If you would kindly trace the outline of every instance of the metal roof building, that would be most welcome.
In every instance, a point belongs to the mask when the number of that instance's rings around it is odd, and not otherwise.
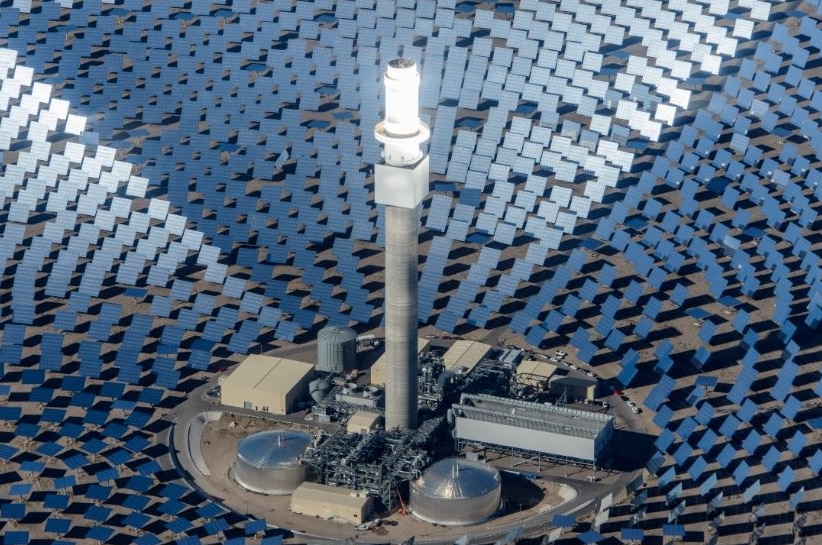
[[[304,482],[293,492],[291,500],[291,511],[295,513],[327,519],[337,520],[353,524],[359,524],[367,521],[372,517],[374,505],[373,498],[366,495],[344,487],[338,487],[309,482]]]
[[[443,354],[443,362],[445,369],[456,373],[463,367],[465,373],[470,373],[481,361],[487,357],[492,347],[485,343],[468,340],[458,340]]]
[[[293,410],[296,400],[308,394],[308,385],[314,368],[313,364],[278,357],[250,355],[226,378],[221,383],[221,398],[224,405],[240,408],[262,410],[276,414],[286,414]]]
[[[566,395],[569,403],[573,400],[579,400],[594,401],[596,397],[598,385],[598,381],[574,376],[562,376],[560,377],[555,377],[550,380],[549,387],[550,392],[557,395]]]
[[[613,417],[605,414],[478,394],[463,394],[458,404],[453,405],[455,436],[460,443],[472,443],[493,447],[538,453],[556,459],[595,463],[601,459],[614,430]]]
[[[347,433],[357,433],[365,435],[376,429],[382,422],[382,415],[378,413],[366,411],[358,411],[353,413],[346,424],[346,429]]]
[[[517,366],[516,373],[517,383],[541,389],[545,389],[549,381],[557,370],[557,366],[545,361],[529,359],[523,361]]]

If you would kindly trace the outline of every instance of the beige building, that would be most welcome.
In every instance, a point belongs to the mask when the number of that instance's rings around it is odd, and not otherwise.
[[[387,369],[386,364],[386,356],[384,352],[370,368],[370,384],[381,385],[385,386]],[[427,354],[429,350],[430,340],[423,338],[418,338],[418,355],[421,357]]]
[[[250,355],[227,377],[221,381],[221,396],[222,404],[233,407],[264,411],[283,415],[294,410],[295,401],[308,394],[308,384],[311,379],[314,365],[308,363],[277,357],[257,355]]]
[[[304,482],[294,492],[291,499],[291,511],[298,514],[342,521],[354,524],[360,524],[371,519],[373,512],[373,498],[367,496],[363,493],[341,487],[329,486],[311,482]]]
[[[519,384],[536,388],[540,390],[546,390],[550,380],[557,370],[557,366],[541,360],[528,359],[523,361],[517,366],[516,373],[516,379]]]
[[[346,432],[350,434],[355,433],[365,435],[376,429],[380,425],[382,418],[382,414],[365,411],[356,411],[349,419],[346,426]]]
[[[557,395],[567,394],[568,402],[572,402],[575,400],[580,400],[595,401],[597,392],[597,381],[581,378],[569,376],[561,376],[550,381],[550,393]]]
[[[493,347],[488,344],[476,341],[466,340],[458,340],[443,354],[443,362],[446,370],[457,373],[462,369],[465,374],[470,373],[481,361],[487,357]]]

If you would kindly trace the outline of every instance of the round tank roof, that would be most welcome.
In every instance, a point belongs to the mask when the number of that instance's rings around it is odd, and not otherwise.
[[[324,341],[349,342],[356,341],[357,334],[352,328],[329,325],[321,329],[318,334],[318,339]]]
[[[310,434],[292,430],[268,430],[251,435],[240,441],[237,448],[237,457],[250,464],[262,468],[275,468],[292,466],[299,462],[300,457],[313,440]]]
[[[483,462],[474,461],[458,458],[448,458],[437,462],[424,471],[423,475],[414,482],[414,486],[421,495],[434,498],[453,499],[473,498],[482,496],[500,488],[500,476],[497,469]]]

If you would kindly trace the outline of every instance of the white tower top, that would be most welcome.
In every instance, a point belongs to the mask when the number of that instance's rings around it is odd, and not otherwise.
[[[374,133],[377,140],[385,144],[384,159],[386,164],[393,166],[406,166],[416,164],[423,156],[420,144],[429,138],[430,132],[428,125],[419,119],[419,102],[418,98],[420,79],[414,60],[399,58],[389,62],[384,76],[385,94],[385,119],[375,126]]]

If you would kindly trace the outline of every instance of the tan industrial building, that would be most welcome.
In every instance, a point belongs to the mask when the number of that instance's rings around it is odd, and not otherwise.
[[[581,400],[594,401],[597,396],[597,381],[577,377],[567,376],[557,377],[550,381],[549,388],[551,394],[558,395],[567,394],[567,399],[569,403],[575,400]]]
[[[233,407],[264,411],[284,415],[294,410],[296,401],[308,394],[308,384],[312,376],[314,366],[312,364],[279,357],[256,355],[249,355],[229,376],[221,379],[221,396],[222,404]]]
[[[529,386],[541,390],[546,390],[551,379],[557,371],[557,366],[542,360],[529,359],[523,361],[517,366],[516,373],[516,379],[518,383],[524,386]]]
[[[458,340],[443,354],[443,362],[445,369],[454,373],[461,372],[468,375],[481,361],[487,357],[493,347],[488,344],[476,341],[466,340]]]
[[[357,411],[350,417],[346,425],[346,432],[350,434],[355,433],[365,435],[375,430],[380,426],[382,419],[382,415],[381,414],[368,411]]]
[[[356,524],[366,522],[372,518],[374,506],[373,499],[362,493],[342,487],[336,487],[310,482],[304,482],[294,492],[291,499],[291,509],[293,513]]]
[[[385,353],[383,353],[371,367],[370,370],[370,384],[381,385],[385,385],[386,383],[387,370]],[[423,338],[418,338],[418,356],[421,357],[425,356],[428,352],[430,347],[430,340]]]

